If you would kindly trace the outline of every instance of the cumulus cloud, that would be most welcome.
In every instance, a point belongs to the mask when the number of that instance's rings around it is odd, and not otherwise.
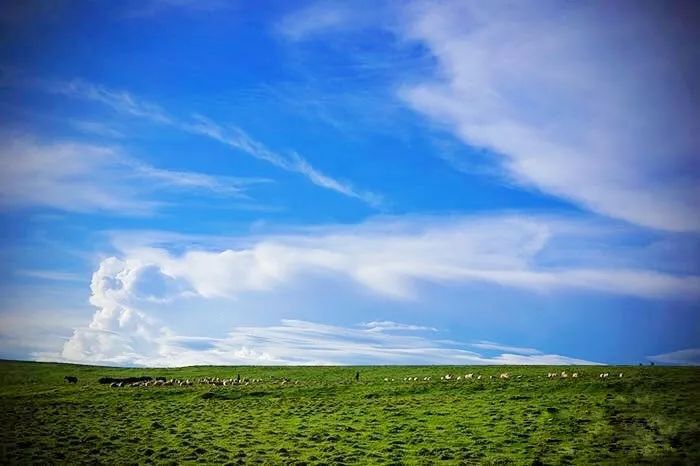
[[[153,357],[161,351],[162,341],[172,334],[167,328],[138,309],[145,302],[166,302],[178,296],[187,295],[187,289],[175,278],[167,275],[151,265],[132,260],[122,261],[109,257],[102,262],[92,278],[90,303],[98,308],[88,326],[76,328],[63,347],[60,359],[100,363],[129,364],[135,363],[144,357]]]
[[[38,205],[76,212],[105,211],[133,214],[150,213],[164,204],[154,198],[154,192],[193,190],[223,196],[246,197],[245,191],[250,184],[268,181],[263,179],[214,176],[200,173],[166,170],[148,165],[126,156],[118,148],[70,141],[46,142],[26,136],[14,136],[4,135],[0,140],[2,147],[0,154],[0,207],[9,208]]]
[[[698,63],[689,44],[697,42],[697,29],[674,11],[675,5],[631,2],[616,3],[592,2],[563,4],[554,2],[446,2],[414,2],[397,33],[427,46],[437,60],[437,73],[433,79],[404,86],[400,94],[414,109],[447,126],[468,145],[486,148],[503,156],[503,166],[515,181],[570,200],[595,212],[644,226],[674,231],[700,231],[695,199],[700,198],[697,156],[700,147],[697,97],[688,83],[692,81]]]

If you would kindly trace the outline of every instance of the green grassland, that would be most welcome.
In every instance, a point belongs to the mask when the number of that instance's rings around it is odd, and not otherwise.
[[[440,367],[193,367],[173,369],[131,369],[0,361],[0,463],[129,464],[167,463],[244,464],[511,464],[700,464],[700,369],[652,367]],[[97,382],[99,377],[164,376],[169,378],[234,377],[238,373],[247,378],[261,378],[263,382],[243,386],[135,387],[110,388]],[[441,374],[482,374],[482,380],[440,382]],[[547,371],[579,372],[578,379],[547,379]],[[601,380],[597,375],[604,371],[625,376]],[[74,385],[63,382],[64,375],[76,375],[80,381]],[[406,376],[419,376],[419,382],[403,382]],[[510,379],[489,378],[505,371]],[[360,370],[360,382],[354,382],[355,371]],[[286,376],[292,383],[279,383]]]

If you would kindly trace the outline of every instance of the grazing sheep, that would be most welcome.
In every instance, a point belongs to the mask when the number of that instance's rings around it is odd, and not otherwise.
[[[619,378],[623,378],[623,373],[619,373]]]
[[[572,378],[578,378],[578,373],[573,373],[572,376]]]
[[[473,373],[469,373],[465,375],[465,379],[472,379],[473,375]]]
[[[462,379],[461,375],[460,377],[459,375],[456,380],[459,381],[463,380]]]
[[[477,380],[481,380],[482,376],[480,375],[478,375]]]
[[[501,373],[499,377],[501,379],[508,379],[509,377],[508,373]]]

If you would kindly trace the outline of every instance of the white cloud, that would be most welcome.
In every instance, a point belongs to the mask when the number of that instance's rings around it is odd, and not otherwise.
[[[89,313],[72,309],[64,309],[35,307],[30,310],[16,310],[4,309],[0,314],[0,351],[5,357],[32,352],[55,352],[66,343],[66,335],[70,335],[73,329],[82,324],[89,315]]]
[[[700,116],[687,80],[692,79],[694,57],[689,56],[688,37],[678,21],[664,22],[671,8],[624,2],[613,9],[604,3],[492,2],[446,2],[415,2],[399,34],[424,43],[437,59],[438,73],[433,80],[404,86],[400,94],[413,108],[450,127],[466,144],[486,148],[503,155],[503,165],[515,181],[576,202],[593,211],[648,227],[676,231],[699,231],[700,223],[695,200],[700,198],[697,154],[700,149]]]
[[[330,177],[311,165],[306,159],[294,152],[287,156],[271,150],[261,143],[253,139],[240,128],[233,125],[222,126],[200,115],[195,115],[192,121],[180,120],[166,112],[157,105],[137,99],[127,92],[109,89],[79,80],[67,82],[48,82],[15,78],[14,80],[51,92],[101,103],[119,112],[146,119],[159,124],[169,126],[188,133],[212,139],[283,170],[302,175],[315,185],[362,201],[377,209],[382,203],[381,196],[371,192],[357,189],[347,182]]]
[[[257,159],[265,161],[280,169],[287,171],[304,175],[310,181],[317,186],[337,192],[346,196],[358,199],[374,207],[380,207],[383,202],[380,196],[368,191],[359,191],[347,182],[343,182],[324,174],[315,168],[306,160],[294,151],[290,156],[284,156],[269,149],[259,142],[252,139],[239,128],[235,127],[224,128],[208,119],[198,116],[196,123],[181,125],[186,131],[211,138],[235,149],[240,150]]]
[[[126,136],[123,132],[118,130],[107,124],[96,121],[74,119],[70,120],[70,124],[75,128],[81,132],[98,136],[117,139],[124,139]]]
[[[117,148],[68,141],[44,142],[25,136],[5,136],[0,139],[3,148],[0,153],[0,207],[9,208],[38,205],[76,212],[105,211],[133,214],[149,213],[162,205],[160,201],[154,200],[154,191],[183,190],[197,190],[224,196],[245,197],[245,189],[249,184],[263,182],[267,180],[205,175],[200,173],[165,170],[153,167],[127,157]]]
[[[345,327],[295,320],[283,320],[279,325],[236,327],[224,338],[212,338],[174,335],[165,326],[157,330],[144,314],[123,310],[106,315],[101,311],[99,321],[96,317],[87,329],[77,329],[60,354],[42,353],[37,355],[40,359],[105,364],[152,366],[177,366],[201,364],[301,365],[358,364],[449,364],[472,365],[501,364],[550,364],[554,365],[595,364],[589,361],[553,354],[522,355],[506,354],[490,357],[468,350],[461,343],[441,341],[414,335],[395,329],[388,331],[358,327]]]
[[[700,365],[700,348],[691,348],[652,356],[648,356],[647,359],[660,364],[683,365]]]
[[[62,281],[73,282],[82,281],[83,277],[81,275],[74,273],[57,270],[26,269],[19,269],[14,271],[15,275],[52,281]]]
[[[533,355],[542,354],[539,350],[532,348],[511,346],[489,341],[479,341],[469,345],[475,348],[489,350],[498,351],[502,351],[506,353],[512,353],[520,355]]]
[[[537,349],[487,341],[461,343],[440,337],[438,330],[429,326],[380,320],[349,327],[290,320],[271,326],[238,326],[221,338],[176,333],[154,315],[169,315],[179,301],[188,308],[213,302],[224,303],[250,293],[283,292],[300,284],[311,287],[317,277],[339,276],[361,290],[370,290],[388,299],[421,299],[418,283],[430,282],[446,286],[477,282],[539,291],[576,290],[623,294],[649,298],[695,299],[700,289],[697,276],[679,276],[646,270],[580,267],[580,261],[571,269],[560,263],[555,267],[538,264],[541,254],[568,234],[592,235],[588,223],[579,231],[575,223],[538,217],[501,216],[445,218],[376,219],[363,225],[309,228],[285,234],[216,239],[213,245],[231,244],[229,249],[207,249],[204,239],[148,232],[141,239],[132,231],[128,241],[117,241],[122,258],[105,258],[92,278],[90,302],[99,309],[87,327],[77,327],[61,352],[37,354],[39,358],[98,363],[155,366],[198,364],[437,364],[579,364],[587,361],[544,353]],[[499,353],[486,357],[480,350]]]
[[[429,331],[434,332],[438,331],[437,328],[410,324],[406,324],[390,321],[373,321],[359,324],[371,332],[400,331]]]
[[[102,262],[92,278],[90,303],[98,308],[87,327],[76,327],[60,351],[55,352],[40,345],[33,355],[36,359],[101,364],[152,366],[177,366],[199,364],[311,365],[326,364],[593,364],[589,361],[536,351],[528,355],[505,353],[489,358],[468,348],[474,345],[424,336],[425,332],[433,334],[439,330],[431,327],[387,321],[377,321],[346,327],[295,320],[283,320],[279,325],[234,327],[229,334],[220,338],[179,335],[162,322],[142,310],[147,305],[169,306],[171,301],[180,297],[192,298],[194,294],[186,282],[163,271],[151,263],[131,259],[126,261],[110,258]],[[518,352],[518,347],[503,345],[509,352]],[[30,332],[22,335],[28,341],[32,341]]]
[[[595,236],[588,225],[578,232],[575,224],[538,217],[502,215],[443,219],[420,218],[381,219],[360,225],[319,228],[288,234],[231,238],[228,248],[214,250],[195,246],[178,255],[138,240],[117,241],[127,262],[134,260],[157,267],[165,274],[182,280],[195,294],[207,298],[232,298],[245,293],[262,292],[293,286],[301,280],[312,282],[315,274],[341,278],[387,298],[403,300],[416,299],[420,283],[453,284],[484,283],[543,292],[566,289],[602,292],[649,298],[694,299],[700,292],[700,276],[665,273],[635,262],[633,252],[618,253],[610,262],[586,260],[587,255],[594,257],[615,254],[615,246],[587,245]],[[540,257],[566,257],[566,241],[572,242],[567,247],[577,250],[580,257],[575,261],[546,265]],[[571,231],[585,238],[571,241]]]
[[[351,4],[342,2],[325,2],[313,3],[283,17],[276,25],[276,32],[288,39],[296,41],[307,39],[331,31],[335,33],[341,31],[353,31],[367,25],[373,21],[373,14],[376,14],[376,9],[382,7],[379,2],[363,5],[358,1]]]

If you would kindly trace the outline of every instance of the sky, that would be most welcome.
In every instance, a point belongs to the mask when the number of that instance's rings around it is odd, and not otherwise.
[[[700,46],[700,9],[692,2],[620,1],[616,2],[324,1],[125,0],[1,1],[0,15],[0,283],[0,358],[125,366],[371,364],[700,364]]]

